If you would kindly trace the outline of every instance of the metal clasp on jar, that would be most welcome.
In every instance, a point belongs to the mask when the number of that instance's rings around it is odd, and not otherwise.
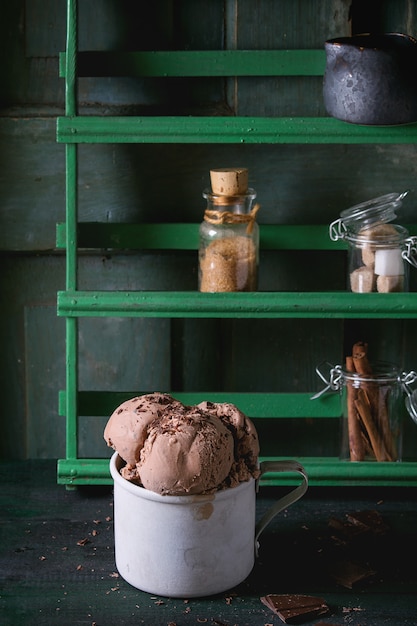
[[[417,268],[417,236],[411,236],[404,241],[405,247],[401,254],[403,259],[407,261],[411,265]]]
[[[337,241],[346,237],[347,229],[342,219],[340,218],[331,223],[329,227],[329,236],[332,241]]]
[[[343,374],[342,367],[339,365],[334,366],[328,362],[324,362],[316,367],[316,372],[321,379],[326,385],[322,390],[312,396],[310,399],[314,400],[320,397],[328,391],[337,391],[341,389],[343,378]],[[329,367],[328,381],[325,375],[321,372],[321,368],[325,365]]]
[[[412,390],[410,387],[417,379],[417,372],[411,371],[408,373],[403,372],[400,378],[401,386],[406,395],[405,401],[405,405],[410,416],[417,425],[417,389]]]

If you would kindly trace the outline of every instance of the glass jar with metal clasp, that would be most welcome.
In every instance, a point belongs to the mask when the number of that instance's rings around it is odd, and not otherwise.
[[[329,234],[332,241],[343,240],[348,243],[348,289],[353,292],[361,293],[380,292],[378,293],[404,292],[409,290],[409,269],[410,265],[417,267],[417,236],[409,236],[408,230],[403,226],[391,223],[396,217],[396,212],[402,205],[402,201],[409,192],[405,192],[400,194],[394,193],[384,195],[354,206],[341,212],[340,217],[329,225]]]
[[[395,364],[384,362],[375,362],[369,374],[353,372],[342,366],[326,364],[329,369],[328,378],[321,372],[323,365],[315,370],[326,386],[311,399],[315,399],[329,391],[339,391],[341,400],[340,459],[349,461],[378,461],[393,462],[402,460],[402,444],[403,420],[406,410],[417,425],[417,389],[413,391],[411,387],[417,380],[416,371],[402,372]]]

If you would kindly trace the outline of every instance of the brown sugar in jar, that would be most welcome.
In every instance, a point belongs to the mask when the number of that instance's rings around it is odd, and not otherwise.
[[[219,170],[210,170],[210,176],[212,189],[203,191],[203,196],[207,201],[207,207],[199,232],[199,291],[204,292],[228,292],[255,291],[257,287],[257,279],[259,255],[259,229],[255,219],[260,205],[252,206],[257,193],[248,187],[248,170],[243,168],[228,168]]]

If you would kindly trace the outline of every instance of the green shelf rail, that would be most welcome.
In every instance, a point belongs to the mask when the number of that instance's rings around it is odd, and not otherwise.
[[[231,402],[239,406],[242,411],[253,419],[262,417],[267,419],[284,418],[340,418],[340,399],[338,394],[334,393],[325,394],[313,400],[312,397],[315,392],[282,393],[246,392],[179,392],[173,391],[173,396],[185,404],[194,405],[209,399],[214,402]],[[109,416],[121,403],[134,397],[142,392],[133,391],[78,391],[77,398],[79,414],[83,416]],[[60,415],[66,416],[67,395],[65,391],[61,391],[59,395],[59,411]]]
[[[216,144],[289,144],[412,144],[417,142],[417,124],[398,126],[360,126],[327,117],[278,117],[180,116],[125,116],[74,116],[57,118],[57,141],[68,144],[91,143],[107,143]]]
[[[160,77],[164,78],[175,77],[210,77],[251,76],[322,76],[325,68],[325,53],[324,49],[270,50],[196,50],[148,51],[79,51],[76,56],[77,72],[78,77]],[[60,77],[65,78],[67,74],[67,53],[60,53],[59,70]]]
[[[199,224],[193,223],[127,223],[93,222],[79,222],[77,228],[78,247],[82,249],[161,250],[198,250],[199,230]],[[316,225],[260,224],[260,250],[346,250],[346,245],[340,240],[334,242],[330,240],[328,225]],[[58,223],[56,231],[56,246],[63,250],[66,246],[66,223]],[[411,235],[417,232],[417,225],[407,225]]]
[[[101,316],[183,318],[320,318],[324,319],[371,318],[377,319],[390,318],[400,319],[415,318],[417,314],[417,300],[414,294],[408,293],[400,294],[351,294],[347,292],[267,292],[225,293],[203,293],[190,291],[73,291],[58,291],[58,315],[69,317],[96,317]]]
[[[405,461],[396,463],[378,462],[366,462],[354,463],[342,461],[335,457],[300,457],[296,459],[304,466],[308,475],[310,487],[328,487],[337,485],[345,487],[362,486],[406,487],[417,486],[417,463],[413,461]],[[109,468],[109,459],[85,458],[75,458],[73,459],[59,459],[58,464],[58,483],[70,487],[86,485],[105,485],[112,484]],[[260,484],[265,486],[288,485],[294,485],[294,478],[281,473],[277,474],[271,473],[261,479]],[[261,457],[259,461],[268,460],[277,460],[276,457]],[[279,457],[284,460],[288,457]]]

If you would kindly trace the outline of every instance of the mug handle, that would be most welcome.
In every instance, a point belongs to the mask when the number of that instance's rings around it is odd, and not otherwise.
[[[281,498],[265,513],[256,525],[255,530],[255,550],[256,556],[258,555],[259,543],[258,539],[261,533],[277,514],[300,499],[306,493],[308,486],[308,476],[303,466],[296,461],[290,460],[280,460],[278,461],[264,461],[260,463],[260,473],[258,481],[263,474],[270,472],[295,472],[301,475],[302,479],[301,484]]]

